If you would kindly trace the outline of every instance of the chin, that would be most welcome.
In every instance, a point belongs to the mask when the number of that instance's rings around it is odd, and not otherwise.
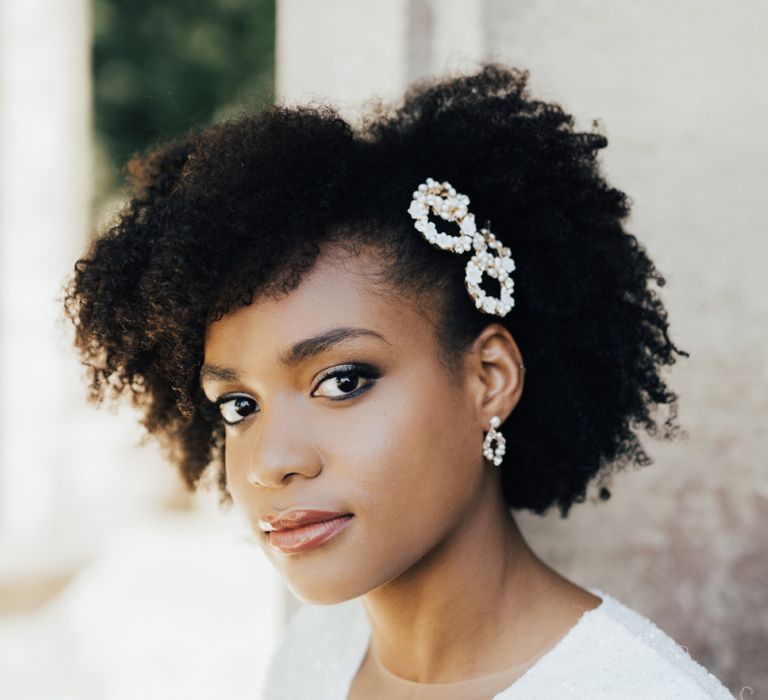
[[[344,566],[342,570],[349,575],[338,574],[338,569],[330,571],[315,571],[310,574],[309,567],[298,575],[298,571],[287,572],[279,569],[281,577],[294,596],[303,603],[314,605],[335,605],[363,596],[386,585],[397,578],[404,571],[400,566],[379,571],[365,570],[362,566],[354,567]]]
[[[361,590],[355,587],[346,588],[343,584],[329,585],[327,581],[321,582],[308,582],[299,584],[293,581],[284,580],[291,592],[297,599],[303,603],[313,605],[333,605],[342,603],[364,594],[368,590]]]
[[[384,584],[394,576],[388,572],[384,575],[370,562],[330,561],[322,562],[297,559],[290,561],[274,562],[281,578],[294,596],[303,603],[314,605],[335,605],[362,596]]]

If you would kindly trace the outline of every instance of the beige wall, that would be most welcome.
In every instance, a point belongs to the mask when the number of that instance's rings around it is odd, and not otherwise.
[[[644,440],[655,464],[616,477],[610,502],[576,506],[568,519],[520,514],[520,525],[540,555],[579,583],[598,586],[655,620],[738,695],[757,698],[768,692],[768,561],[765,532],[768,521],[767,417],[768,339],[766,274],[768,213],[762,203],[768,190],[768,144],[764,132],[768,75],[768,5],[757,0],[721,4],[712,0],[630,3],[584,0],[568,2],[430,0],[324,3],[326,12],[309,15],[318,4],[309,0],[283,0],[278,3],[278,92],[299,102],[307,93],[332,98],[354,117],[354,106],[370,95],[394,96],[415,77],[473,67],[472,59],[496,59],[531,70],[531,89],[542,98],[557,100],[576,115],[583,129],[599,118],[610,141],[602,161],[612,183],[631,194],[635,209],[628,228],[642,240],[669,283],[662,295],[669,309],[673,341],[692,355],[671,370],[670,383],[681,394],[680,417],[689,439],[670,445]]]

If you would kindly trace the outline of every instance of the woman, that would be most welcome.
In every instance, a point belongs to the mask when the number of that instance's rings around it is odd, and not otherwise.
[[[477,74],[413,86],[398,109],[377,106],[355,130],[330,107],[276,107],[202,130],[129,163],[135,191],[115,223],[77,264],[66,299],[95,400],[126,392],[144,412],[144,427],[164,442],[189,488],[216,474],[223,500],[242,508],[269,559],[305,606],[292,619],[267,681],[266,698],[729,698],[728,691],[659,628],[598,588],[583,589],[542,562],[522,538],[511,511],[525,509],[541,514],[556,505],[564,518],[593,482],[604,500],[612,470],[649,461],[633,428],[675,437],[677,397],[661,378],[661,369],[685,354],[670,341],[665,310],[651,283],[665,283],[637,239],[622,228],[630,209],[625,195],[605,183],[595,158],[607,140],[599,133],[579,133],[561,107],[528,96],[527,73],[487,63]],[[650,413],[662,404],[669,412],[660,426]]]

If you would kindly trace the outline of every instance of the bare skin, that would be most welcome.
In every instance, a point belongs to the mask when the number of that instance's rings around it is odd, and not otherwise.
[[[514,454],[507,454],[501,468],[482,459],[482,442],[493,414],[505,421],[523,396],[522,354],[510,332],[492,318],[467,353],[458,382],[439,361],[432,323],[419,306],[371,285],[378,267],[375,253],[348,258],[329,250],[295,290],[282,298],[257,300],[207,327],[203,387],[210,400],[241,396],[242,419],[227,429],[225,465],[232,498],[248,517],[264,551],[294,593],[307,603],[331,604],[361,596],[371,628],[371,647],[386,668],[404,679],[428,683],[449,683],[494,673],[523,662],[551,647],[600,599],[548,567],[528,547],[502,499],[501,469],[514,467]],[[273,549],[258,522],[263,513],[296,508],[320,508],[354,515],[346,530],[318,548],[286,555]],[[358,334],[294,365],[284,365],[277,357],[298,341],[338,327],[364,328],[379,335]],[[329,370],[357,362],[376,368],[376,378],[328,378]],[[364,684],[367,664],[361,665],[349,698]]]

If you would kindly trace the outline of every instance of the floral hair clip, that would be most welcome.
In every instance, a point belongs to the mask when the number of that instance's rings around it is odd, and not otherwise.
[[[408,212],[415,221],[414,227],[434,246],[459,254],[475,250],[465,267],[465,285],[477,308],[486,313],[505,316],[514,305],[513,291],[514,282],[510,275],[516,268],[510,249],[504,246],[487,228],[476,229],[474,213],[468,211],[469,197],[458,192],[447,182],[440,183],[429,177],[414,192]],[[430,212],[447,221],[457,222],[460,235],[452,235],[438,231],[435,223],[429,220]],[[499,297],[490,296],[480,286],[484,273],[498,280],[501,288]]]

